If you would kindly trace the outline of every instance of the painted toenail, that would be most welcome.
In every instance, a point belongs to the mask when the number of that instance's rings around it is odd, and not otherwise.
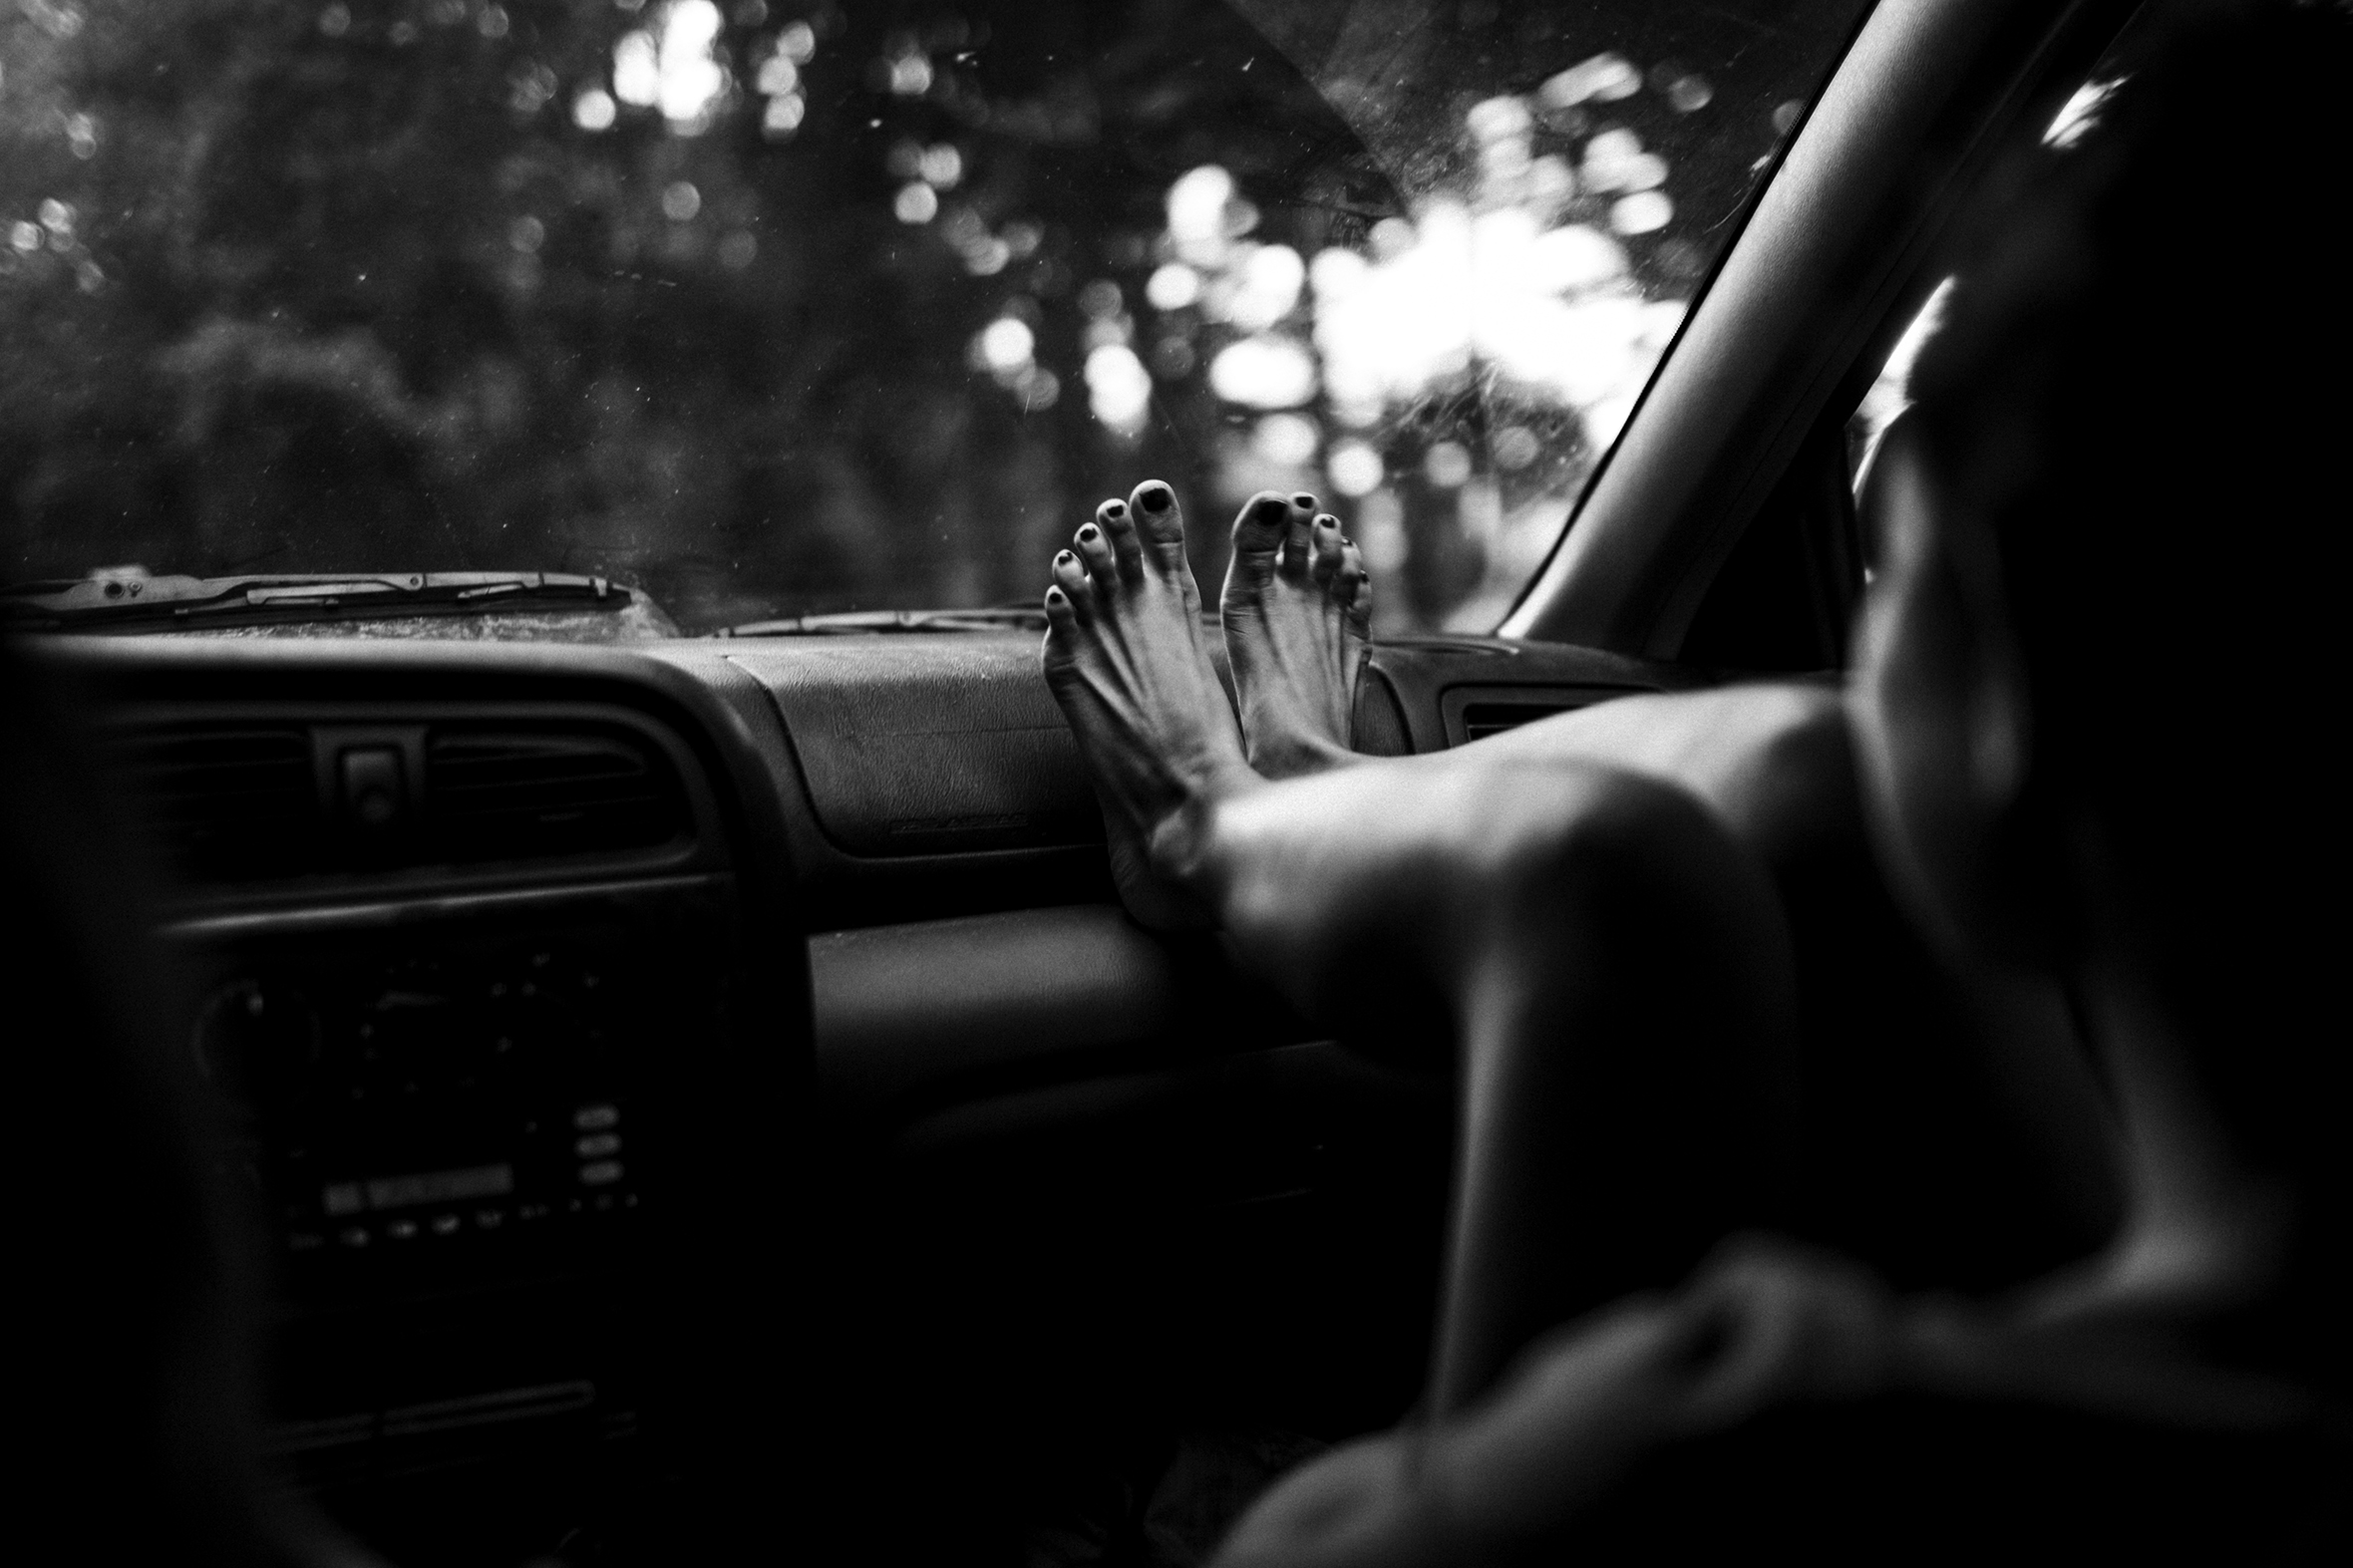
[[[1055,560],[1057,566],[1074,562],[1077,558],[1074,553],[1066,549],[1057,553]]]
[[[1313,511],[1317,504],[1317,497],[1311,493],[1305,492],[1299,492],[1293,496],[1294,503],[1302,509]]]
[[[1106,502],[1101,510],[1105,517],[1117,517],[1125,514],[1127,509],[1124,502],[1115,499]]]
[[[1267,524],[1279,523],[1286,517],[1288,508],[1287,503],[1277,497],[1269,497],[1256,503],[1252,513],[1255,520]]]
[[[1097,536],[1098,531],[1095,525],[1091,523],[1083,526],[1079,533],[1079,539],[1090,542]]]
[[[1146,510],[1157,513],[1168,510],[1173,502],[1173,493],[1167,485],[1156,482],[1144,487],[1138,497],[1139,502]]]

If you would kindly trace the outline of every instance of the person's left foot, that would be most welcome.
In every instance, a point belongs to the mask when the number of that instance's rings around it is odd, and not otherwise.
[[[1349,745],[1356,690],[1369,645],[1370,585],[1359,555],[1333,515],[1318,511],[1315,495],[1260,492],[1244,504],[1232,528],[1233,551],[1219,606],[1249,762],[1258,773],[1273,779],[1322,772],[1354,760]]]
[[[1107,499],[1056,560],[1048,593],[1044,674],[1079,743],[1104,811],[1115,878],[1129,911],[1148,926],[1171,927],[1208,923],[1207,911],[1190,886],[1199,814],[1218,798],[1261,783],[1245,761],[1233,714],[1203,644],[1198,593],[1186,560],[1180,511],[1170,485],[1148,479],[1125,501]]]

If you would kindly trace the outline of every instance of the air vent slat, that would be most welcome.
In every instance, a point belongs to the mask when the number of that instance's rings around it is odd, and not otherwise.
[[[1560,703],[1520,703],[1488,702],[1468,704],[1462,711],[1463,740],[1465,744],[1508,732],[1544,718],[1569,710],[1573,705]]]
[[[691,833],[691,816],[678,771],[658,742],[620,724],[548,721],[411,726],[364,728],[356,741],[342,724],[165,723],[119,732],[110,745],[111,759],[143,850],[179,881],[202,884],[238,883],[316,874],[376,875],[411,869],[639,851],[679,842]],[[364,833],[335,792],[338,760],[349,747],[415,746],[423,741],[423,789],[410,818],[387,834]]]
[[[427,751],[427,830],[440,854],[454,860],[509,859],[651,847],[682,835],[687,821],[676,774],[658,748],[632,733],[570,730],[480,730],[450,727],[434,733]]]
[[[320,839],[314,777],[307,734],[296,727],[254,729],[221,727],[134,733],[118,741],[112,752],[143,846],[181,877],[201,881],[238,881],[300,873],[317,863]]]

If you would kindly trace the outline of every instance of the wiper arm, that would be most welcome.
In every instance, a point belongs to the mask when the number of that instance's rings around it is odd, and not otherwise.
[[[216,625],[260,620],[317,619],[472,613],[509,608],[619,610],[632,603],[632,591],[603,577],[547,572],[436,572],[372,574],[287,574],[216,577],[108,575],[70,582],[35,582],[0,589],[0,623],[29,630],[116,625]]]
[[[862,611],[808,615],[756,621],[722,629],[712,635],[723,637],[764,637],[869,635],[903,632],[926,633],[1001,630],[1008,628],[1043,631],[1047,621],[1041,607],[993,606],[967,609]]]

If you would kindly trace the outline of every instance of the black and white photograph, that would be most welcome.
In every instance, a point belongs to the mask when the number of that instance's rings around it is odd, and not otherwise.
[[[10,1510],[22,1560],[246,1568],[1482,1568],[1563,1564],[2320,1564],[2353,1561],[2353,1106],[2343,1077],[2345,599],[2332,573],[2353,516],[2353,0],[0,0],[0,1056],[10,1073]]]

